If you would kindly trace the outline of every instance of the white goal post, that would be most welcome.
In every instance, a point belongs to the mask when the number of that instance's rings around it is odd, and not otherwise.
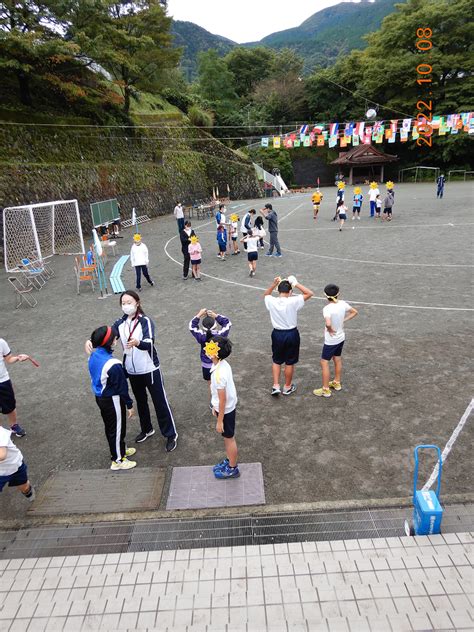
[[[27,258],[32,262],[38,263],[56,254],[68,255],[85,253],[79,210],[77,200],[61,200],[45,203],[3,208],[3,226],[5,267],[8,272],[18,272],[22,259]]]

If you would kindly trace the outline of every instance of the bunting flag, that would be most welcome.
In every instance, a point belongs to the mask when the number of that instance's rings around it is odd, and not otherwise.
[[[386,141],[391,144],[397,141],[397,133],[401,134],[399,140],[404,143],[410,140],[417,140],[422,132],[426,135],[435,131],[441,136],[448,134],[458,135],[462,131],[474,135],[474,111],[433,116],[432,120],[427,120],[425,116],[418,115],[417,119],[407,118],[401,120],[397,119],[367,123],[363,121],[339,123],[330,123],[304,124],[296,131],[280,136],[262,137],[260,143],[263,148],[273,147],[277,149],[284,147],[288,149],[316,145],[320,147],[327,143],[331,149],[337,146],[345,147],[349,145],[358,146],[361,142],[369,145],[373,142],[380,144]]]

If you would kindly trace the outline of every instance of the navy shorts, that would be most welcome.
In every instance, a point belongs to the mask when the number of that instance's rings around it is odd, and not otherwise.
[[[227,244],[223,245],[224,244],[219,244],[219,251],[225,253],[227,248]]]
[[[224,430],[222,433],[223,438],[233,438],[235,434],[236,412],[236,408],[234,410],[228,413],[224,414],[224,418],[223,422]]]
[[[299,359],[300,337],[298,328],[287,330],[281,330],[273,329],[272,334],[272,357],[273,363],[281,365],[281,364],[292,365],[296,364]]]
[[[347,218],[347,216],[344,212],[344,215],[343,213],[339,213],[338,215],[339,219],[344,220],[348,219]]]
[[[362,211],[361,210],[361,207],[358,207],[354,206],[353,209],[353,213],[358,212]]]
[[[210,381],[211,379],[211,371],[210,367],[208,367],[202,366],[202,371],[203,379],[207,381]]]
[[[233,241],[237,241],[237,236],[234,237],[233,235],[232,240]]]
[[[341,356],[344,344],[343,340],[341,343],[333,345],[324,344],[323,347],[321,358],[327,361],[331,360],[335,356]]]
[[[11,380],[9,380],[0,383],[0,412],[6,415],[12,412],[16,409],[16,402]]]
[[[0,476],[0,492],[2,491],[4,486],[8,484],[11,488],[12,487],[23,485],[27,483],[28,479],[27,468],[26,463],[22,462],[20,466],[17,471],[10,475],[6,476]]]
[[[200,265],[201,263],[201,259],[196,259],[198,260],[191,260],[191,265]]]
[[[383,213],[386,214],[392,214],[392,208],[384,208],[384,209]]]
[[[257,261],[258,259],[258,252],[248,252],[247,254],[249,263],[250,262]]]

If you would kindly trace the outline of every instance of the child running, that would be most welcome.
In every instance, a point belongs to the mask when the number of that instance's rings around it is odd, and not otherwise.
[[[360,187],[356,187],[354,190],[353,205],[353,213],[352,220],[354,221],[356,217],[356,212],[357,214],[357,219],[360,220],[360,215],[362,204],[363,198],[362,191]]]
[[[249,276],[254,277],[256,273],[257,262],[258,258],[258,243],[266,234],[265,229],[258,229],[254,227],[253,229],[248,229],[247,235],[241,239],[241,243],[242,242],[247,244],[247,254],[249,269]]]
[[[106,437],[108,442],[112,461],[110,470],[126,470],[133,469],[138,464],[134,461],[130,461],[126,458],[136,453],[136,448],[127,448],[125,441],[127,416],[129,419],[134,415],[133,402],[129,395],[127,379],[122,363],[117,359],[113,358],[113,352],[119,335],[115,328],[108,326],[102,326],[92,332],[90,340],[95,351],[90,356],[88,365],[92,385],[92,389],[104,423]]]
[[[313,211],[313,216],[314,220],[316,220],[319,212],[321,202],[323,198],[323,194],[320,191],[318,187],[317,190],[313,193],[312,197]]]
[[[195,235],[190,237],[190,243],[188,247],[192,269],[192,275],[196,281],[201,281],[200,270],[201,263],[202,259],[202,248],[199,242],[199,238]]]
[[[189,330],[201,347],[201,355],[200,353],[203,379],[208,382],[210,387],[211,376],[212,360],[206,354],[204,350],[205,344],[210,341],[213,336],[218,335],[222,337],[228,337],[232,324],[228,318],[203,307],[189,323]],[[199,327],[199,322],[202,318],[201,327]]]
[[[358,311],[346,302],[338,299],[339,295],[339,287],[333,284],[329,284],[324,288],[324,292],[329,304],[323,308],[323,315],[325,322],[324,344],[320,361],[322,373],[322,388],[313,390],[313,394],[319,397],[331,397],[331,388],[339,392],[342,388],[341,383],[342,361],[341,355],[345,340],[344,323],[358,315]],[[329,364],[332,358],[335,372],[334,380],[330,382],[330,368]]]
[[[35,498],[35,490],[28,479],[27,465],[24,461],[22,453],[14,444],[11,439],[12,431],[0,426],[0,493],[5,485],[9,485],[9,487],[16,487],[28,501],[32,502]]]
[[[342,228],[347,218],[347,208],[345,204],[344,205],[344,200],[339,200],[338,205],[336,211],[336,216],[339,220],[339,231],[342,231]]]
[[[219,225],[217,229],[217,240],[219,249],[218,258],[224,261],[226,259],[227,239],[227,231],[223,225]]]
[[[213,365],[211,369],[211,398],[212,414],[217,418],[216,431],[223,435],[226,455],[223,461],[213,467],[214,476],[219,479],[238,478],[240,474],[238,467],[238,451],[235,436],[236,404],[238,400],[231,367],[226,360],[232,350],[232,345],[229,339],[221,336],[214,336],[205,346],[205,352],[211,360]]]

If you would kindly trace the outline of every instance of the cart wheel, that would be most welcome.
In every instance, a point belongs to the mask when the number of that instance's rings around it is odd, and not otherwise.
[[[407,536],[414,536],[415,534],[415,530],[412,522],[407,519],[404,524],[405,532]]]

